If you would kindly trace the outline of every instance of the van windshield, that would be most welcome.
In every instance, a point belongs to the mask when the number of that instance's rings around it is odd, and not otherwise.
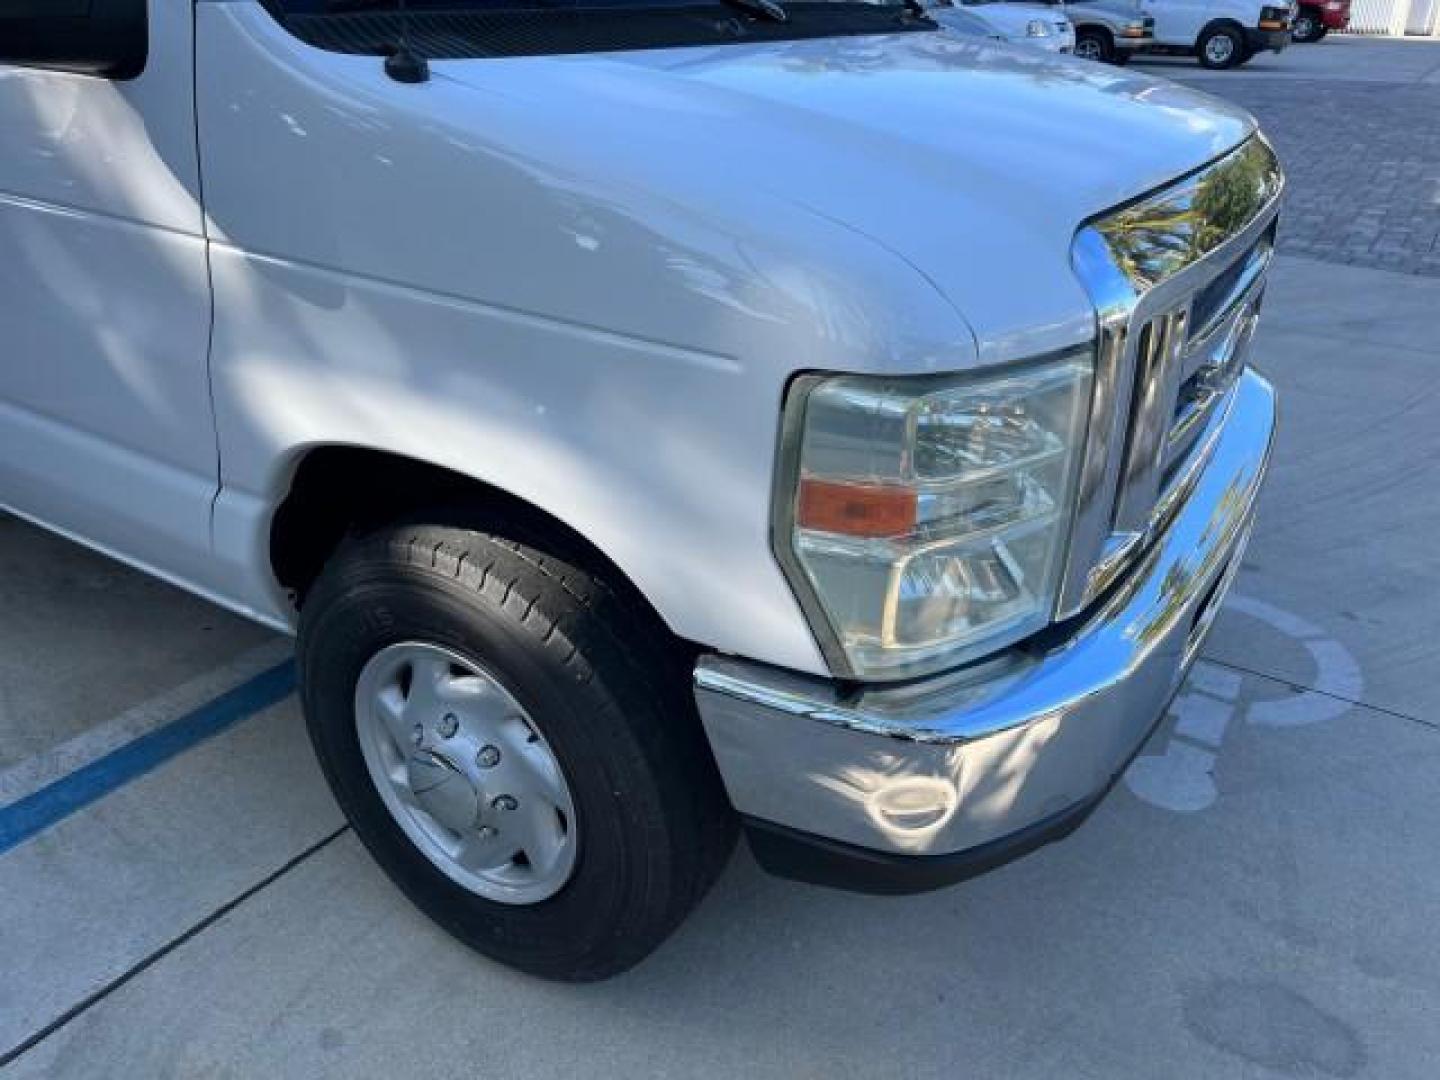
[[[394,50],[404,28],[413,49],[434,60],[596,52],[937,30],[936,24],[901,0],[774,0],[783,10],[779,19],[751,0],[408,0],[408,16],[396,0],[260,0],[289,31],[314,46],[338,52],[383,55]]]

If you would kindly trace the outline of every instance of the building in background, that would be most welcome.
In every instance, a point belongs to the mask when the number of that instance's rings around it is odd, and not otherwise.
[[[1351,21],[1347,32],[1355,34],[1404,36],[1425,36],[1440,37],[1440,0],[1354,0],[1351,9]]]

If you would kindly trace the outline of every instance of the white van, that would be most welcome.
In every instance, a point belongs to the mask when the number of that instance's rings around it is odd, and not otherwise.
[[[550,979],[593,980],[625,970],[657,946],[707,891],[743,828],[762,867],[790,878],[886,894],[959,882],[1075,830],[1165,714],[1239,568],[1276,427],[1275,390],[1248,365],[1285,181],[1274,152],[1245,112],[1181,86],[944,32],[911,5],[790,0],[581,0],[562,6],[429,0],[408,10],[356,10],[353,0],[87,0],[22,0],[0,24],[0,506],[297,637],[300,699],[320,763],[358,837],[407,896],[469,946]]]
[[[1139,0],[1139,8],[1154,19],[1154,44],[1149,52],[1195,55],[1204,68],[1229,69],[1243,65],[1256,54],[1265,51],[1281,52],[1289,44],[1292,14],[1291,6],[1263,3],[1253,0]]]

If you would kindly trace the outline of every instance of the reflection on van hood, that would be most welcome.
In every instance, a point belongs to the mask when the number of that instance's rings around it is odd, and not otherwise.
[[[552,110],[570,108],[593,137],[613,139],[610,155],[633,179],[655,171],[667,198],[684,199],[676,175],[722,175],[733,185],[766,190],[868,236],[910,261],[960,309],[983,344],[1062,317],[1052,308],[1057,290],[1088,311],[1069,269],[1069,247],[1078,225],[1100,212],[1173,180],[1233,148],[1255,129],[1244,111],[1176,84],[1112,67],[941,33],[910,34],[542,58],[544,77],[517,83],[504,77],[504,61],[437,61],[436,73],[509,98],[534,95]],[[1015,301],[1016,275],[995,273],[1001,266],[1040,275],[1037,306]]]

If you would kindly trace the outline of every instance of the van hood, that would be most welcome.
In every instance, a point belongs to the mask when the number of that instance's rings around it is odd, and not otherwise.
[[[604,149],[590,158],[593,168],[624,172],[622,179],[724,213],[715,189],[772,194],[779,213],[805,210],[863,234],[909,262],[959,310],[976,336],[983,359],[1060,343],[1093,332],[1093,310],[1070,269],[1070,242],[1085,220],[1206,164],[1246,139],[1256,127],[1248,113],[1174,83],[1099,64],[935,32],[544,58],[539,78],[505,79],[504,61],[460,60],[433,63],[436,74],[512,100],[522,96],[535,122],[578,123]]]

